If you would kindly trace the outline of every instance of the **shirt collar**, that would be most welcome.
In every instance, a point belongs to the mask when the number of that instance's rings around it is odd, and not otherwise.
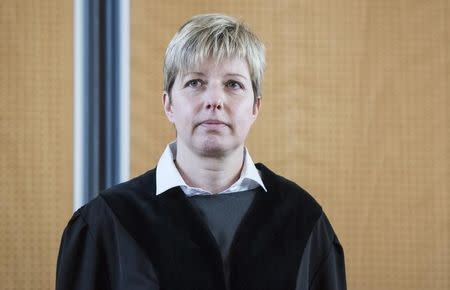
[[[189,196],[196,195],[213,195],[209,192],[200,188],[196,188],[188,186],[177,169],[174,162],[176,155],[176,141],[174,141],[167,145],[157,165],[156,172],[156,194],[158,195],[174,187],[180,186],[184,193]],[[232,185],[227,189],[219,194],[235,192],[253,189],[260,186],[266,191],[267,191],[261,178],[258,170],[255,166],[246,147],[244,149],[244,162],[240,178]]]

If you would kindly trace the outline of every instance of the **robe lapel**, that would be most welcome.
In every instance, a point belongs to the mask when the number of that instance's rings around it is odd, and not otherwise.
[[[169,289],[180,289],[173,284],[183,286],[185,281],[204,281],[204,275],[211,275],[211,281],[220,281],[218,285],[204,285],[206,289],[221,289],[220,285],[225,285],[221,255],[216,242],[206,225],[179,187],[169,190],[157,196],[151,192],[111,192],[101,195],[105,200],[127,232],[133,237],[155,266],[155,270],[162,285],[172,285]],[[185,285],[184,289],[192,289]],[[155,178],[155,174],[149,178]],[[205,289],[201,287],[196,289]]]
[[[216,267],[222,266],[220,252],[214,237],[210,231],[207,225],[198,212],[189,201],[182,190],[178,187],[169,190],[157,196],[157,202],[166,214],[164,219],[168,220],[170,225],[176,227],[176,232],[182,233],[186,239],[192,242],[204,251],[208,253],[213,259]]]

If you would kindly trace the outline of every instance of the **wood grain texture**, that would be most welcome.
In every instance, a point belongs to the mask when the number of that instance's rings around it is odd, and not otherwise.
[[[0,5],[0,181],[0,289],[16,290],[29,289],[54,289],[56,258],[62,231],[72,212],[72,69],[72,1],[31,1],[1,0]]]

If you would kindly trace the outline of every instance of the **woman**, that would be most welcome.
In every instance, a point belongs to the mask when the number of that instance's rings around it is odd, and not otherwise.
[[[308,193],[294,183],[274,173],[261,164],[254,164],[244,144],[250,128],[258,115],[261,102],[261,83],[265,64],[264,47],[255,35],[243,24],[228,16],[216,14],[194,16],[179,29],[167,48],[164,64],[164,109],[168,120],[176,127],[176,140],[168,145],[155,168],[140,176],[106,190],[95,199],[74,213],[63,235],[58,261],[56,286],[57,290],[80,289],[243,289],[346,289],[343,251],[333,230],[321,208]]]

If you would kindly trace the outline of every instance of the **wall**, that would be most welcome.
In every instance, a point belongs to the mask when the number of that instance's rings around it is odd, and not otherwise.
[[[72,2],[47,0],[31,1],[1,0],[0,5],[0,180],[0,289],[54,289],[56,257],[62,231],[72,211],[72,72],[73,63],[72,48]]]
[[[264,82],[262,111],[247,143],[254,160],[262,162],[306,188],[320,201],[331,220],[345,249],[349,289],[450,289],[450,195],[450,117],[449,70],[450,66],[449,1],[376,0],[310,1],[167,1],[155,2],[138,0],[132,2],[131,33],[132,138],[131,142],[132,176],[154,167],[167,142],[174,138],[174,131],[166,120],[161,105],[162,79],[162,63],[165,47],[179,26],[191,15],[210,12],[222,12],[243,18],[266,43],[268,66]]]

